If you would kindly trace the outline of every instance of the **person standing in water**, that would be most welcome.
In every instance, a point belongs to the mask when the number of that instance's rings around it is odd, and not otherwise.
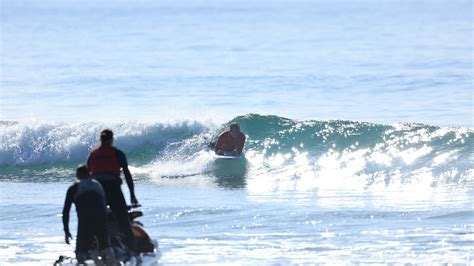
[[[120,232],[125,236],[125,243],[131,252],[136,251],[134,238],[129,218],[127,205],[121,189],[122,180],[120,176],[122,169],[130,192],[130,197],[132,206],[137,206],[139,205],[135,195],[133,179],[128,167],[128,163],[125,154],[120,150],[113,146],[113,132],[109,129],[105,129],[100,132],[100,145],[92,149],[87,160],[87,164],[91,175],[101,184],[105,192],[106,200],[118,222]]]
[[[221,134],[217,140],[214,145],[214,150],[216,154],[221,155],[230,155],[235,156],[241,154],[245,143],[246,138],[244,134],[240,130],[240,125],[236,123],[232,123],[229,129]]]
[[[77,179],[75,183],[68,188],[62,214],[62,218],[65,235],[65,242],[69,244],[72,237],[69,228],[69,214],[72,203],[75,203],[78,219],[78,227],[76,241],[76,247],[75,251],[78,262],[83,264],[86,259],[92,259],[96,260],[98,254],[93,255],[91,251],[95,250],[94,243],[94,239],[97,239],[98,248],[103,258],[107,264],[113,264],[115,261],[114,253],[110,245],[109,233],[107,228],[106,207],[105,194],[101,185],[90,177],[87,166],[80,164],[76,171],[76,175]]]

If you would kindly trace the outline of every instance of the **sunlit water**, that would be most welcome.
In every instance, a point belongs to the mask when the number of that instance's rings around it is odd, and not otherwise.
[[[147,216],[140,218],[151,235],[159,239],[163,263],[280,263],[337,262],[352,263],[386,263],[390,262],[407,263],[467,263],[473,259],[472,191],[424,191],[424,198],[411,191],[389,191],[367,192],[360,195],[327,191],[322,193],[297,191],[263,194],[245,190],[230,190],[216,186],[197,187],[183,181],[180,185],[172,186],[138,183],[137,192],[146,207],[142,208]],[[25,194],[21,200],[11,196],[7,201],[2,196],[2,220],[2,262],[26,262],[48,264],[60,254],[72,254],[72,247],[62,244],[63,238],[58,213],[62,206],[58,203],[63,199],[59,193],[50,194],[43,191],[65,191],[66,184],[36,184],[37,193],[24,193],[31,190],[31,184],[2,184],[2,191]]]
[[[449,263],[470,264],[474,259],[474,195],[472,87],[472,1],[356,1],[137,1],[1,1],[1,46],[0,166],[0,264],[50,265],[60,255],[73,255],[74,246],[65,245],[60,215],[67,187],[72,183],[75,166],[84,161],[100,130],[109,126],[116,134],[116,145],[126,152],[136,183],[136,193],[146,215],[140,219],[151,236],[159,241],[162,264],[286,264]],[[207,145],[230,122],[238,122],[247,136],[244,162],[219,162],[209,153]],[[71,229],[77,225],[73,208]]]
[[[192,264],[197,263],[352,263],[467,263],[472,261],[474,243],[473,224],[474,174],[472,166],[473,133],[471,129],[438,127],[410,124],[389,126],[345,121],[298,121],[272,116],[249,115],[234,118],[248,136],[245,161],[216,161],[205,145],[225,126],[208,125],[195,122],[176,124],[143,124],[134,122],[106,125],[116,130],[116,144],[127,152],[136,182],[137,195],[145,213],[141,219],[151,236],[159,240],[162,263]],[[1,250],[3,263],[48,264],[60,254],[71,255],[74,247],[64,245],[60,215],[67,185],[72,182],[74,166],[85,158],[89,148],[96,143],[96,132],[105,125],[99,123],[87,130],[85,124],[49,123],[4,123],[1,128],[6,140],[1,147],[1,203],[2,213]]]

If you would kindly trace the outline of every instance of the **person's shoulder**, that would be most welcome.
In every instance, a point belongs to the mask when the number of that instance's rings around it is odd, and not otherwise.
[[[92,153],[92,152],[96,152],[98,150],[100,150],[98,149],[102,146],[99,145],[91,147],[89,151]]]
[[[99,183],[98,181],[94,179],[90,179],[92,184],[94,184],[92,185],[101,189],[103,189],[101,183],[100,185],[100,181]]]
[[[91,179],[87,179],[90,180],[93,184],[97,185],[101,186],[101,185],[98,181],[93,178],[89,178]]]
[[[230,133],[230,131],[226,130],[228,131],[224,131],[218,136],[221,137],[225,137],[229,135]]]
[[[240,133],[240,137],[244,139],[246,138],[245,134],[241,132]]]
[[[72,191],[77,190],[79,183],[78,179],[77,181],[76,179],[68,188],[68,192]]]
[[[119,149],[115,147],[114,147],[117,160],[118,158],[119,164],[123,167],[124,167],[128,165],[126,156],[124,152]]]
[[[115,149],[116,153],[120,155],[121,156],[125,156],[125,153],[121,150],[116,147],[112,147]]]

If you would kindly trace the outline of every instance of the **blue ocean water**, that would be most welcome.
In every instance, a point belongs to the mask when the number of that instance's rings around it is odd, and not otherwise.
[[[0,215],[0,264],[50,265],[61,254],[71,255],[75,247],[64,244],[60,214],[68,185],[73,181],[74,168],[85,160],[90,148],[97,144],[98,131],[109,127],[116,133],[116,145],[127,154],[145,216],[141,218],[150,235],[159,241],[162,264],[336,264],[441,263],[470,264],[474,259],[473,75],[472,56],[472,1],[348,1],[296,0],[150,1],[1,0]],[[232,122],[238,122],[247,136],[244,162],[216,162],[206,145]]]
[[[208,1],[64,1],[2,0],[2,120],[97,121],[161,121],[205,118],[225,122],[238,115],[253,113],[277,115],[297,119],[338,119],[384,123],[413,122],[444,126],[473,126],[472,115],[472,1],[464,1],[317,1],[304,0],[248,1],[244,0]]]

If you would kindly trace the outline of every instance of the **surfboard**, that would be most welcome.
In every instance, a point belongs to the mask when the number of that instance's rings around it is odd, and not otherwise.
[[[217,160],[243,160],[245,157],[243,153],[242,153],[239,155],[234,155],[236,156],[230,155],[218,155],[214,153],[213,152],[213,157]]]

